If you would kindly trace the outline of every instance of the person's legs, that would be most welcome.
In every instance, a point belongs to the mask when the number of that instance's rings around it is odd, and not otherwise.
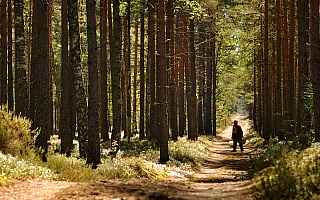
[[[236,151],[237,144],[237,140],[235,138],[233,141],[233,151]]]
[[[242,142],[241,144],[240,142],[239,144],[241,151],[244,151],[243,146]]]

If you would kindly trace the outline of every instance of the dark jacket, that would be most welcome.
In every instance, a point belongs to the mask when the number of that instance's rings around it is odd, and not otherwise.
[[[234,125],[232,129],[232,138],[233,140],[237,139],[237,141],[238,141],[242,140],[243,136],[243,132],[241,126],[237,125],[236,126]]]

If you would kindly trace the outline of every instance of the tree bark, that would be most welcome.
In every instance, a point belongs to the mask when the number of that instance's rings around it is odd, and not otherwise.
[[[73,124],[75,120],[72,120],[74,116],[73,108],[74,100],[73,96],[74,91],[73,87],[74,85],[72,77],[72,69],[70,64],[69,66],[68,45],[68,25],[67,0],[62,0],[62,8],[61,12],[62,20],[62,32],[61,39],[62,37],[61,46],[61,65],[62,63],[61,70],[61,113],[60,122],[61,150],[61,154],[66,154],[69,158],[73,149],[73,142],[75,131],[74,127],[75,125]]]
[[[166,73],[166,56],[165,33],[165,4],[164,0],[158,0],[159,32],[159,47],[160,53],[159,58],[160,64],[157,70],[157,130],[160,137],[160,162],[164,163],[169,160],[168,147],[168,130],[166,102],[167,91],[166,90],[166,80],[167,82]]]
[[[320,51],[319,46],[320,48],[319,29],[319,0],[310,0],[310,44],[311,42],[310,49],[310,61],[312,73],[313,96],[314,108],[314,123],[315,137],[315,141],[318,142],[320,141]]]
[[[149,56],[150,62],[149,60],[150,68],[150,120],[149,118],[150,124],[150,129],[149,140],[156,140],[156,131],[157,113],[155,100],[156,96],[155,94],[156,90],[155,89],[156,85],[155,80],[156,76],[155,75],[155,68],[156,64],[155,59],[155,7],[156,5],[155,0],[149,0],[149,29],[149,39],[148,37],[149,46],[148,51],[149,49]]]
[[[87,164],[92,164],[94,169],[100,162],[101,164],[100,157],[100,148],[99,125],[99,116],[101,96],[101,92],[100,88],[98,71],[97,60],[97,55],[98,51],[97,47],[96,24],[96,18],[95,14],[96,0],[87,0],[86,4],[87,12],[87,27],[88,33],[87,31],[88,39],[88,60],[89,82],[89,86],[88,115],[88,123],[89,121],[88,130],[88,143]]]
[[[33,127],[41,129],[40,134],[37,136],[35,144],[37,148],[41,149],[41,156],[43,161],[47,161],[45,155],[47,153],[48,141],[50,136],[48,133],[48,96],[48,78],[47,74],[48,58],[48,50],[47,52],[48,44],[48,25],[47,21],[48,9],[48,5],[47,1],[43,0],[37,0],[37,13],[36,11],[37,19],[37,27],[36,50],[36,60],[33,71],[36,78],[33,83],[34,93],[35,91],[34,98],[30,100],[34,101],[34,106]]]
[[[170,115],[170,124],[172,135],[172,140],[177,141],[178,137],[178,130],[177,111],[177,107],[176,86],[176,70],[174,60],[174,49],[175,42],[174,37],[174,7],[173,0],[169,0],[167,6],[168,13],[166,14],[168,15],[167,26],[168,32],[167,30],[167,35],[168,47],[167,45],[168,52],[167,52],[169,56],[167,65],[169,66],[169,70],[171,74],[170,79],[170,88],[169,92],[170,111],[169,109]]]
[[[137,83],[138,59],[138,21],[136,18],[135,25],[135,36],[134,53],[134,73],[133,90],[133,120],[132,118],[133,126],[133,132],[136,132],[137,130],[137,122],[136,118],[137,108]]]
[[[7,86],[8,88],[7,79],[7,47],[8,49],[7,42],[7,0],[1,0],[1,78],[1,90],[0,97],[1,95],[0,102],[2,105],[7,103],[7,91],[8,93]]]
[[[206,113],[205,122],[205,134],[208,135],[212,135],[212,125],[211,116],[212,116],[211,112],[212,108],[211,104],[212,102],[212,55],[211,42],[211,38],[209,35],[207,38],[208,43],[207,48],[207,60],[206,79],[206,102],[205,109]]]
[[[116,139],[118,143],[117,145],[117,149],[118,151],[120,147],[121,131],[120,133],[121,127],[121,92],[120,85],[121,63],[121,56],[120,58],[121,52],[121,19],[119,15],[120,10],[119,8],[120,4],[120,0],[113,0],[113,39],[112,41],[113,53],[112,78],[112,95],[113,117],[113,135],[112,142]]]
[[[77,122],[77,129],[79,141],[79,150],[81,158],[86,158],[87,146],[88,134],[87,136],[88,122],[88,110],[87,106],[86,95],[83,81],[82,77],[81,56],[79,27],[78,8],[78,0],[68,0],[68,9],[69,31],[70,45],[69,64],[71,68],[72,66],[73,72],[73,78],[75,93],[75,99]]]
[[[26,72],[25,57],[25,41],[24,28],[24,24],[23,9],[24,11],[23,1],[19,0],[19,1],[15,0],[14,3],[15,21],[15,58],[15,69],[16,67],[15,74],[15,102],[16,100],[15,107],[15,112],[18,116],[20,113],[23,117],[28,115],[28,95],[26,78],[27,78]]]
[[[101,31],[100,38],[101,48],[100,52],[101,68],[101,110],[100,117],[101,137],[103,141],[107,141],[109,140],[109,136],[108,131],[109,133],[108,120],[108,82],[107,61],[107,10],[107,0],[102,0],[100,3],[101,8],[100,27]]]
[[[196,60],[195,51],[195,35],[194,37],[195,32],[194,23],[194,18],[190,19],[189,34],[190,57],[190,63],[189,67],[190,71],[189,78],[190,84],[189,82],[190,88],[190,96],[188,100],[188,104],[190,107],[190,109],[188,113],[188,125],[189,123],[188,139],[192,140],[196,140],[198,139],[197,114],[197,107],[196,86],[196,73],[195,64]]]
[[[14,110],[14,106],[13,89],[13,53],[12,30],[12,0],[8,0],[8,109],[12,111]]]
[[[275,105],[275,127],[276,133],[278,133],[282,124],[282,95],[281,91],[282,87],[281,88],[282,82],[282,64],[281,60],[282,56],[282,48],[281,50],[282,40],[281,36],[282,34],[281,11],[281,2],[280,0],[276,0],[276,25],[277,29],[276,48],[277,53],[276,56],[276,84]]]
[[[262,136],[265,140],[269,140],[270,138],[270,114],[269,109],[270,111],[270,106],[269,79],[269,61],[268,57],[269,55],[268,44],[269,46],[268,37],[269,30],[268,21],[268,15],[269,11],[268,6],[268,0],[265,0],[265,5],[264,18],[265,16],[264,23],[264,55],[263,80],[263,125]]]
[[[145,26],[144,19],[145,21],[144,11],[141,11],[141,17],[140,42],[140,123],[139,132],[140,130],[139,139],[141,140],[145,139],[145,68],[144,64],[145,54],[144,55],[145,49],[144,51]]]
[[[307,83],[308,83],[308,75],[309,71],[308,60],[308,47],[307,45],[309,36],[308,33],[309,28],[308,25],[308,0],[297,0],[297,12],[298,34],[297,54],[298,64],[298,76],[297,107],[296,120],[297,126],[296,128],[297,134],[304,130],[306,131],[310,129],[310,115],[306,109],[304,109],[305,102],[304,102]]]

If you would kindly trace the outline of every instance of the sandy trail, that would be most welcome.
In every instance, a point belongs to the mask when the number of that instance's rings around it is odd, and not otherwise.
[[[194,181],[168,180],[151,180],[147,179],[133,180],[105,180],[77,183],[37,179],[32,181],[22,182],[12,186],[6,187],[0,187],[0,199],[26,199],[24,200],[39,199],[98,199],[115,200],[113,199],[134,200],[157,200],[173,199],[190,200],[194,199],[198,200],[205,199],[235,199],[248,200],[253,199],[252,185],[250,180],[241,180],[245,172],[246,167],[250,161],[250,156],[256,152],[255,150],[244,146],[244,152],[240,152],[239,146],[237,152],[231,153],[232,148],[229,143],[231,135],[232,121],[236,118],[242,127],[245,135],[247,134],[250,128],[250,123],[244,115],[236,115],[230,123],[230,124],[218,137],[214,142],[214,146],[209,149],[211,153],[200,170],[189,179]]]

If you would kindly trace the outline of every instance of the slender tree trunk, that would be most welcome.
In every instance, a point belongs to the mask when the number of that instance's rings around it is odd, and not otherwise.
[[[157,128],[159,136],[161,136],[160,145],[160,162],[166,162],[169,160],[168,147],[168,130],[166,102],[166,93],[167,95],[166,86],[166,57],[165,34],[165,4],[164,0],[158,0],[159,24],[159,43],[160,53],[159,58],[160,64],[157,70],[157,107],[158,105],[157,112]]]
[[[74,131],[75,133],[72,117],[73,119],[73,110],[72,112],[74,102],[73,95],[74,91],[73,90],[73,85],[74,85],[72,77],[72,69],[70,64],[69,66],[68,47],[68,25],[67,0],[62,0],[62,14],[61,12],[62,20],[62,32],[61,39],[62,37],[61,46],[61,65],[62,63],[61,70],[61,113],[60,122],[61,150],[61,154],[65,154],[69,157],[71,154],[73,147]]]
[[[108,26],[109,32],[108,36],[109,42],[110,60],[110,68],[111,76],[112,76],[112,72],[113,68],[112,67],[114,62],[113,41],[113,29],[112,12],[112,8],[111,4],[112,0],[107,0],[108,18]],[[112,84],[113,83],[109,84],[109,91],[112,91]],[[109,121],[111,121],[110,116],[110,112],[108,113]],[[110,77],[112,83],[112,77],[111,78]],[[110,93],[109,95],[109,100],[110,98]],[[108,128],[108,132],[109,130],[111,128]]]
[[[126,83],[127,103],[126,124],[127,136],[127,140],[130,141],[131,133],[131,89],[131,30],[130,32],[131,24],[131,0],[127,0],[127,31],[126,29],[127,35],[128,44],[127,49],[127,57],[124,58],[126,63],[127,71],[126,79],[127,79]]]
[[[182,13],[179,13],[179,20],[177,20],[177,29],[178,35],[177,33],[178,38],[177,39],[178,51],[179,59],[178,63],[179,67],[178,88],[178,103],[179,109],[178,107],[179,115],[179,137],[183,137],[186,126],[185,106],[185,102],[184,83],[184,58],[183,60],[184,55],[183,54],[185,53],[182,46],[183,45],[182,40],[183,42],[182,27],[183,25],[181,21],[182,17]]]
[[[167,65],[169,66],[169,71],[171,72],[170,81],[170,89],[169,93],[170,97],[169,101],[170,103],[170,115],[169,120],[170,118],[170,124],[172,135],[172,139],[177,142],[178,136],[178,130],[177,111],[177,107],[176,86],[176,70],[174,62],[174,47],[175,43],[174,36],[174,7],[173,0],[169,0],[167,6],[168,13],[166,14],[168,15],[167,26],[168,31],[167,32],[167,41],[168,39],[167,47],[169,56]]]
[[[269,7],[268,0],[265,0],[265,7],[264,18],[265,16],[264,23],[264,56],[263,81],[263,129],[262,136],[265,140],[269,140],[270,136],[270,120],[269,113],[270,106],[269,80],[269,61],[268,57],[269,55],[268,44],[269,46],[268,37],[269,30],[268,21],[268,14],[269,12],[268,5]]]
[[[109,132],[108,121],[108,82],[107,61],[107,10],[107,0],[102,0],[100,3],[101,9],[100,16],[101,14],[100,21],[101,21],[100,26],[101,32],[100,36],[101,46],[100,54],[101,66],[101,110],[100,117],[101,137],[104,141],[108,141],[109,139],[108,130]]]
[[[212,123],[211,119],[212,113],[211,115],[212,105],[211,107],[212,99],[212,58],[211,39],[210,35],[207,39],[208,40],[207,51],[207,62],[206,79],[207,77],[206,84],[206,102],[205,109],[206,113],[205,122],[205,134],[208,135],[212,135]]]
[[[123,49],[123,58],[122,62],[121,79],[121,91],[122,109],[121,111],[122,119],[121,123],[122,129],[124,132],[124,134],[125,138],[127,134],[126,120],[126,116],[127,110],[126,112],[127,106],[127,102],[126,98],[127,90],[127,83],[126,85],[127,77],[127,68],[126,63],[127,49],[128,41],[127,43],[127,38],[128,36],[126,31],[127,29],[127,16],[125,16],[122,18],[123,36],[123,42],[124,40]]]
[[[120,146],[121,132],[120,133],[121,123],[121,92],[120,85],[121,63],[121,56],[120,58],[121,52],[121,19],[119,15],[120,10],[119,8],[120,4],[120,0],[113,0],[113,37],[112,44],[113,52],[112,56],[113,54],[112,77],[112,95],[113,117],[113,140],[117,140],[118,144],[117,149],[119,150]]]
[[[194,22],[194,18],[190,19],[190,25],[189,29],[190,33],[189,37],[190,53],[190,74],[189,78],[190,84],[189,82],[190,88],[190,97],[188,103],[189,106],[190,104],[190,110],[188,114],[188,125],[189,123],[188,139],[193,140],[197,140],[198,136],[197,117],[197,106],[196,85],[196,71],[195,66],[196,62],[195,45],[195,38],[194,33],[195,35]]]
[[[276,85],[275,104],[275,126],[276,133],[280,131],[280,128],[282,124],[282,95],[281,91],[282,87],[281,88],[282,82],[282,76],[281,78],[282,72],[282,64],[281,60],[282,56],[282,48],[281,50],[282,40],[281,36],[282,34],[281,11],[281,2],[280,0],[276,0],[276,19],[277,35],[276,46],[277,50],[276,59]]]
[[[142,140],[145,138],[145,68],[144,64],[145,54],[144,55],[145,49],[144,51],[145,26],[144,19],[145,21],[144,11],[141,11],[141,17],[140,42],[140,125],[139,129],[140,133],[139,135],[139,139]]]
[[[156,131],[157,113],[155,99],[155,91],[156,93],[155,86],[156,85],[155,80],[156,76],[155,75],[155,68],[156,64],[155,59],[155,7],[156,5],[155,0],[149,0],[149,39],[148,37],[149,42],[149,46],[148,51],[149,49],[150,69],[150,135],[149,135],[151,140],[155,140],[156,138]]]
[[[51,38],[52,34],[52,13],[53,5],[52,0],[48,0],[48,44],[47,48],[48,54],[48,72],[47,70],[48,78],[48,95],[49,93],[48,100],[48,130],[49,138],[52,134],[53,136],[53,92],[52,87],[53,83],[52,78],[52,62],[53,58],[52,49],[52,42]]]
[[[97,55],[98,51],[97,47],[96,24],[96,18],[95,14],[96,0],[87,0],[86,4],[87,12],[87,27],[88,33],[87,31],[88,39],[88,60],[89,82],[89,89],[88,112],[88,123],[89,121],[88,130],[88,143],[87,164],[92,164],[95,168],[97,164],[101,163],[100,158],[100,148],[99,125],[99,115],[101,96],[101,92],[99,82],[98,68],[97,61]]]
[[[48,25],[47,21],[48,9],[48,3],[44,0],[37,0],[37,13],[36,11],[37,19],[37,27],[36,50],[36,61],[34,66],[34,77],[38,77],[33,81],[34,95],[34,99],[30,99],[34,102],[34,106],[33,127],[42,129],[36,140],[35,144],[37,148],[42,149],[41,155],[43,161],[47,161],[45,155],[47,152],[48,143],[47,142],[49,138],[48,129],[48,90],[48,75],[47,77],[48,55],[47,47],[48,45]]]
[[[306,109],[304,109],[305,102],[304,101],[305,93],[307,88],[309,68],[308,63],[308,47],[307,45],[309,36],[308,35],[308,29],[309,31],[308,22],[308,0],[297,0],[297,11],[298,33],[298,47],[297,51],[298,67],[298,75],[297,108],[296,118],[297,126],[297,134],[300,134],[302,130],[306,131],[310,129],[310,115]]]
[[[135,25],[135,33],[134,56],[134,73],[133,90],[133,120],[132,118],[133,126],[133,132],[136,132],[137,130],[137,122],[136,118],[137,106],[137,74],[138,66],[137,68],[138,62],[138,21],[136,18]]]
[[[7,86],[8,88],[7,81],[7,50],[8,46],[7,45],[7,0],[1,0],[1,99],[0,97],[1,102],[0,102],[3,106],[3,104],[7,104],[7,91],[8,93]]]
[[[270,98],[271,104],[270,111],[270,118],[271,122],[276,122],[275,115],[275,109],[276,87],[276,48],[275,41],[273,37],[272,39],[272,49],[271,60],[270,79]],[[274,138],[275,136],[275,123],[271,123],[270,126],[270,134],[271,138]]]
[[[29,3],[29,16],[28,33],[28,45],[27,49],[28,53],[27,70],[27,80],[28,92],[28,96],[30,96],[30,83],[31,65],[31,52],[32,54],[31,47],[33,42],[32,37],[33,35],[32,28],[34,24],[33,19],[34,15],[33,13],[33,9],[32,9],[34,5],[33,1],[35,0],[30,0]],[[28,101],[29,103],[29,100]]]
[[[257,62],[258,58],[257,53],[256,55],[256,50],[254,50],[254,70],[253,75],[254,87],[253,85],[254,93],[254,99],[253,116],[253,120],[254,130],[258,131],[258,125],[257,120],[258,118],[257,113],[258,109],[258,105],[257,88],[257,67],[259,63]]]
[[[216,136],[216,127],[217,129],[216,118],[216,99],[217,77],[217,66],[215,50],[216,48],[216,41],[215,34],[214,32],[211,48],[212,46],[212,69],[213,73],[212,80],[212,96],[213,100],[212,107],[212,135],[215,136]]]
[[[85,88],[83,82],[82,76],[81,57],[79,26],[78,11],[78,4],[77,0],[68,0],[68,9],[69,31],[70,45],[69,64],[71,68],[72,66],[73,72],[73,77],[75,92],[76,111],[77,121],[77,127],[79,142],[79,150],[81,158],[86,158],[87,146],[87,142],[88,136],[87,138],[88,120],[88,111],[86,97]]]
[[[199,65],[198,84],[199,97],[198,104],[198,134],[203,134],[203,105],[203,68],[203,47],[201,44],[199,47],[199,62],[198,67]]]
[[[319,0],[310,0],[310,44],[311,42],[310,49],[310,61],[312,73],[313,96],[314,108],[314,123],[315,137],[315,141],[318,142],[320,141],[320,52],[319,45],[320,47],[319,28]]]
[[[14,110],[13,87],[13,51],[12,32],[12,0],[8,0],[8,109],[12,111]]]
[[[288,53],[289,51],[288,58],[288,67],[286,71],[286,79],[287,85],[286,90],[287,90],[286,94],[286,98],[285,100],[287,103],[286,107],[287,109],[285,110],[288,114],[287,118],[290,122],[291,126],[288,127],[288,130],[292,132],[293,134],[294,130],[294,122],[296,109],[295,108],[295,76],[294,78],[295,70],[295,36],[296,30],[295,9],[295,5],[294,0],[290,1],[290,20],[289,41],[289,48]]]
[[[28,115],[28,95],[26,78],[27,78],[26,72],[25,57],[25,46],[24,23],[24,19],[23,15],[24,5],[22,0],[18,1],[16,0],[14,1],[15,23],[15,78],[15,102],[16,100],[15,107],[15,112],[18,116],[20,113],[23,117]]]

